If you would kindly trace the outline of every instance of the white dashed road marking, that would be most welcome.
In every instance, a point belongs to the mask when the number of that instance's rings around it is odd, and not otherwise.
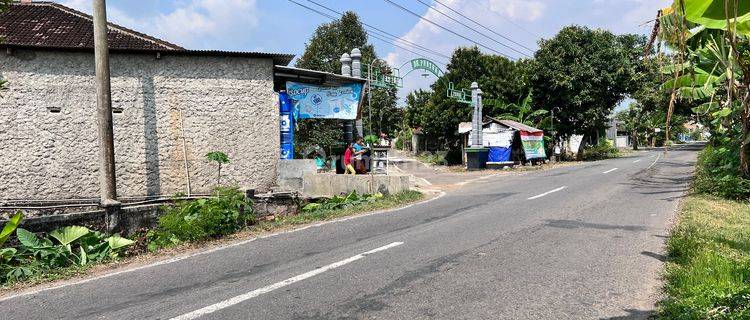
[[[618,170],[618,168],[615,168],[608,170],[604,172],[601,173],[606,174],[612,172],[616,170]]]
[[[549,194],[563,190],[567,186],[563,186],[558,188],[535,196],[527,198],[527,200],[531,200],[539,198],[545,196]]]
[[[246,293],[188,313],[177,317],[172,318],[172,320],[186,320],[195,319],[200,317],[220,310],[243,302],[261,295],[292,284],[309,278],[345,265],[361,259],[366,256],[398,246],[402,245],[404,242],[392,242],[394,243],[374,249],[325,266],[302,274],[267,286]]]

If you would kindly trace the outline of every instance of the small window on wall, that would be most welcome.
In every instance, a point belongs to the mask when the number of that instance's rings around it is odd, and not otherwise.
[[[112,113],[117,114],[122,113],[123,111],[123,107],[121,106],[112,106]]]
[[[61,111],[61,107],[57,105],[53,106],[47,106],[47,110],[51,113],[60,113]]]

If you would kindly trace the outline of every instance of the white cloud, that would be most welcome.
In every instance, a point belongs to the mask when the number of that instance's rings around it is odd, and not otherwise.
[[[154,29],[157,34],[168,40],[187,45],[193,45],[200,44],[198,40],[210,37],[219,38],[236,35],[238,31],[249,28],[254,28],[258,26],[257,8],[255,0],[192,0],[188,5],[176,9],[170,13],[157,15],[153,21]]]
[[[218,43],[233,39],[248,29],[257,28],[259,21],[256,0],[192,0],[183,2],[174,2],[178,6],[169,12],[141,18],[132,17],[123,11],[112,5],[107,5],[108,20],[126,27],[148,33],[173,43],[190,48],[216,48],[212,43]],[[64,0],[60,4],[88,13],[92,12],[92,0]]]
[[[538,19],[542,16],[546,6],[545,4],[539,1],[521,0],[490,0],[489,2],[491,11],[500,13],[505,15],[512,19],[517,20],[534,21]]]

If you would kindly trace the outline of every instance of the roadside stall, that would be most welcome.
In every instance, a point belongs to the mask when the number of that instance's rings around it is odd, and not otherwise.
[[[489,149],[487,164],[493,166],[505,166],[530,162],[533,164],[544,161],[546,157],[544,145],[544,131],[512,120],[505,120],[488,117],[484,117],[482,126],[483,130],[483,145]],[[471,131],[471,123],[465,122],[459,124],[459,133],[464,135],[464,146],[468,146],[468,137]]]

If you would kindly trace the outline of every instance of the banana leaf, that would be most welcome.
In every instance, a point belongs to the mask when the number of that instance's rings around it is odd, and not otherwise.
[[[12,216],[9,220],[4,226],[0,234],[0,246],[2,246],[8,239],[17,228],[21,221],[23,217],[22,213],[19,212]]]
[[[675,0],[671,8],[677,12],[682,12],[680,2],[684,3],[684,7],[685,17],[688,21],[702,25],[709,29],[718,29],[727,30],[727,13],[729,13],[730,18],[729,22],[732,29],[736,28],[738,34],[750,35],[750,1],[744,0],[737,1],[737,7],[735,7],[735,1],[731,0],[727,2],[724,0]],[[734,17],[735,12],[737,16],[735,21]],[[727,3],[729,7],[725,7]]]

